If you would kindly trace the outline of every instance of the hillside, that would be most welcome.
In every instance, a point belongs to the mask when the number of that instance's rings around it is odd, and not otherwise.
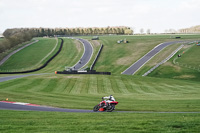
[[[113,73],[111,74],[120,74],[131,65],[156,46],[162,42],[182,40],[195,40],[199,39],[199,35],[176,35],[182,37],[179,39],[175,39],[171,38],[171,35],[146,35],[142,36],[99,36],[100,40],[99,40],[104,46],[100,58],[99,58],[97,63],[94,68],[95,69],[99,71],[109,71]],[[154,59],[154,61],[157,60],[157,61],[162,60],[168,56],[174,50],[181,45],[172,45],[168,47],[168,51],[166,51],[164,55],[157,57],[161,59],[158,59],[160,60]],[[123,44],[125,43],[118,44],[117,41],[120,40],[124,40],[122,39],[126,39],[129,43]],[[82,37],[87,39],[91,39],[93,37]],[[148,68],[150,69],[153,64],[153,62]]]
[[[121,72],[155,46],[162,42],[169,41],[175,41],[168,35],[160,35],[158,36],[100,36],[100,42],[103,43],[104,47],[100,57],[96,64],[95,69],[99,71],[111,71],[113,75],[72,75],[52,74],[56,70],[64,70],[64,66],[73,66],[81,57],[83,53],[83,46],[78,42],[71,39],[65,38],[62,51],[43,69],[35,73],[49,73],[51,74],[38,75],[15,79],[10,81],[0,82],[0,100],[6,100],[20,102],[37,104],[47,106],[75,109],[85,109],[90,110],[101,101],[102,96],[107,96],[112,94],[119,103],[116,107],[115,111],[111,113],[81,113],[47,112],[25,111],[16,111],[0,110],[0,130],[8,132],[30,132],[34,131],[43,132],[65,132],[67,131],[74,132],[131,132],[135,131],[142,132],[196,132],[199,128],[200,96],[200,83],[194,79],[186,80],[182,80],[175,78],[167,77],[166,73],[162,75],[151,75],[148,77],[143,77],[139,74],[135,75],[122,75]],[[175,48],[180,44],[176,44],[163,50],[164,54],[160,53],[153,58],[153,62],[161,60],[167,56]],[[181,58],[176,61],[181,62],[186,62],[194,58],[184,58],[199,52],[195,48],[191,47]],[[200,37],[197,35],[181,35],[181,40],[193,40]],[[100,45],[91,40],[92,37],[84,37],[93,42],[93,48],[97,51]],[[117,41],[126,38],[130,43],[125,43],[117,44]],[[144,69],[147,69],[155,63],[149,62]],[[170,72],[174,69],[168,68],[164,68],[165,72]],[[132,112],[116,112],[118,111],[134,111]],[[159,68],[156,72],[163,70]],[[44,55],[39,55],[44,59]],[[194,63],[198,60],[196,57]],[[177,71],[168,74],[171,75]],[[109,125],[112,120],[112,126]],[[25,52],[29,49],[24,49]],[[182,75],[185,72],[181,71]]]
[[[195,43],[192,44],[186,45],[170,60],[164,64],[160,66],[157,70],[153,71],[149,76],[163,78],[184,79],[187,80],[199,81],[200,79],[200,60],[198,54],[199,56],[200,51],[200,47],[195,45],[197,44]],[[182,55],[178,58],[178,54]]]
[[[150,78],[146,77],[121,75],[121,71],[125,69],[136,60],[143,56],[148,51],[163,41],[171,41],[170,36],[103,36],[99,39],[105,46],[97,63],[95,69],[99,71],[111,71],[113,76],[95,75],[54,75],[33,76],[0,83],[1,87],[0,86],[1,97],[4,98],[9,97],[11,100],[35,103],[57,107],[90,109],[92,104],[93,105],[98,102],[102,96],[111,94],[115,95],[120,102],[125,103],[118,106],[118,110],[143,110],[166,111],[198,111],[199,104],[197,103],[199,95],[198,82],[188,81],[189,82],[168,79]],[[51,61],[47,67],[37,72],[38,73],[52,73],[56,70],[63,70],[65,66],[72,66],[79,60],[82,55],[83,51],[82,45],[72,39],[64,38],[64,43],[62,51],[55,59]],[[116,41],[125,38],[130,42],[125,44],[117,44]],[[182,39],[194,39],[198,36],[182,36]],[[187,108],[188,103],[198,108]],[[74,96],[78,98],[73,100],[73,104],[68,104]],[[160,106],[159,101],[163,100],[163,106]],[[180,103],[180,107],[176,109],[177,103]],[[186,103],[186,99],[192,99]],[[32,92],[28,96],[25,94]],[[92,37],[84,37],[90,39]],[[144,106],[140,106],[142,102]],[[80,104],[85,103],[87,104]]]
[[[59,45],[56,39],[48,39],[38,38],[39,41],[38,42],[31,45],[21,50],[15,54],[10,57],[5,63],[0,66],[0,70],[3,71],[12,71],[10,72],[29,70],[34,69],[40,66],[52,55],[57,48],[59,48]],[[47,55],[50,54],[52,54],[51,55]]]

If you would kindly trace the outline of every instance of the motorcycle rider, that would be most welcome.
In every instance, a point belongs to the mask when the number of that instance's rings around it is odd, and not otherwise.
[[[102,97],[102,101],[103,99],[106,103],[105,106],[108,106],[110,102],[115,101],[115,98],[111,95],[107,97]]]

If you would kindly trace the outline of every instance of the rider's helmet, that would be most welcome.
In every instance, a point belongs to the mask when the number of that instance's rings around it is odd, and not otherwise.
[[[110,95],[109,100],[111,100],[112,95]]]

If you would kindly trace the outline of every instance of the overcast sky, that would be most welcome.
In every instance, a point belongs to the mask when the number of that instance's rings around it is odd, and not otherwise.
[[[72,28],[75,27],[96,27],[119,26],[129,26],[134,28],[135,32],[139,32],[142,27],[146,31],[147,29],[151,29],[151,32],[163,32],[167,29],[176,29],[185,28],[197,25],[200,25],[200,0],[0,0],[0,33],[2,33],[5,29],[9,28],[32,27],[51,27],[49,28],[63,27],[61,28],[68,27]]]

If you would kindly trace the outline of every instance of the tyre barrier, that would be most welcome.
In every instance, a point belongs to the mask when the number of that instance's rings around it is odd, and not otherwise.
[[[55,74],[96,74],[107,75],[111,75],[111,72],[96,72],[96,70],[80,71],[67,71],[63,70],[65,71],[55,71]]]
[[[28,73],[34,72],[42,69],[47,66],[49,62],[55,58],[60,52],[61,51],[63,46],[63,42],[64,42],[62,38],[58,38],[61,39],[61,44],[59,49],[50,59],[45,62],[47,63],[45,63],[41,66],[38,68],[30,70],[17,72],[0,72],[0,74],[15,74]]]

